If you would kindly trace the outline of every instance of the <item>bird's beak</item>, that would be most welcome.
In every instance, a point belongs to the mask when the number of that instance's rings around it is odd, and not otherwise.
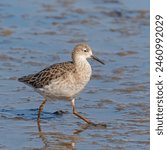
[[[92,55],[91,58],[99,62],[104,65],[106,64],[103,62],[98,58],[94,55]]]

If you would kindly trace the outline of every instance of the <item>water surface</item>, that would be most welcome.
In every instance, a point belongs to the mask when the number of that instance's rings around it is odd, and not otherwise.
[[[27,1],[17,0],[6,0],[0,2],[0,83],[0,149],[6,149],[17,150],[24,149],[28,150],[33,149],[66,150],[71,150],[75,149],[80,150],[144,150],[149,149],[149,2],[144,0],[137,1],[127,0],[122,1],[118,0],[89,0],[81,1],[71,0],[67,1],[63,0],[51,0],[47,1],[41,0],[31,0]],[[36,121],[38,107],[42,101],[42,97],[36,93],[32,89],[17,81],[20,76],[36,72],[54,63],[70,60],[71,51],[75,44],[86,42],[91,46],[97,56],[106,62],[105,66],[93,61],[89,61],[93,67],[93,74],[92,79],[86,88],[79,96],[76,101],[76,105],[78,110],[81,114],[98,123],[101,122],[107,124],[107,128],[88,126],[82,121],[72,115],[71,104],[66,102],[48,102],[45,107],[42,117],[41,125],[42,133],[38,132]],[[53,113],[60,110],[66,111],[63,115]]]

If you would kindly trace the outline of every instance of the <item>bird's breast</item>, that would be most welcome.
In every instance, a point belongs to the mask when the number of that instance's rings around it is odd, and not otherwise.
[[[80,66],[76,69],[76,73],[75,78],[76,82],[80,83],[81,84],[86,85],[89,81],[92,74],[92,70],[90,65],[87,61],[86,63],[80,64]]]

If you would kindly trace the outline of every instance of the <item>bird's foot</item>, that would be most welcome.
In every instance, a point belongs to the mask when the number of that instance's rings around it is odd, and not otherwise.
[[[107,127],[107,124],[103,123],[95,123],[92,122],[88,123],[88,124],[94,127],[105,128]]]
[[[67,111],[59,110],[54,112],[53,113],[53,114],[58,115],[62,115],[67,113]]]

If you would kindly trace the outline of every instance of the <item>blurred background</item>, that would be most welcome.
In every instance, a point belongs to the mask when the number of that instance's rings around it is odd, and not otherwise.
[[[149,1],[143,0],[87,0],[83,1],[79,0],[30,0],[26,1],[20,0],[1,0],[0,3],[0,138],[0,149],[7,149],[16,150],[25,149],[74,150],[72,149],[83,150],[144,150],[149,149]],[[88,118],[97,122],[102,122],[107,124],[107,128],[96,128],[88,126],[83,122],[72,115],[71,106],[71,102],[48,102],[45,107],[42,116],[41,127],[43,132],[39,135],[36,123],[37,111],[39,106],[42,101],[42,97],[24,84],[18,82],[17,78],[21,76],[37,72],[46,67],[54,63],[71,60],[71,51],[75,45],[84,42],[88,43],[92,48],[95,54],[107,64],[104,66],[90,60],[93,67],[93,74],[92,79],[86,88],[79,96],[75,102],[79,112]],[[61,115],[53,113],[60,110],[67,112]]]

